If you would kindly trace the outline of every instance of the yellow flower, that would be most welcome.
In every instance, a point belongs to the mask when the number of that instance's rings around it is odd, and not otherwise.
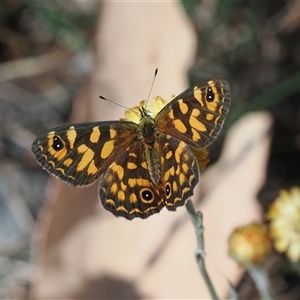
[[[281,253],[285,252],[288,258],[292,261],[299,261],[300,257],[300,188],[294,187],[289,191],[281,190],[279,195],[277,199],[272,203],[266,215],[267,218],[270,222],[270,235],[274,242],[274,246],[277,251]]]
[[[230,236],[228,241],[229,245],[229,255],[245,267],[249,265],[259,265],[263,263],[271,250],[271,242],[268,236],[267,231],[265,226],[260,224],[250,224],[235,229]]]
[[[175,98],[175,97],[173,94],[170,100],[166,100],[164,99],[160,96],[158,96],[154,98],[152,103],[147,103],[146,108],[146,113],[152,117],[153,118],[155,118],[158,113],[162,110],[165,105]],[[140,102],[140,106],[136,106],[131,109],[126,110],[125,113],[125,118],[121,118],[120,120],[125,121],[130,121],[135,123],[138,124],[140,123],[141,114],[140,109],[145,106],[146,102],[147,101],[143,100]],[[198,149],[198,148],[193,147],[189,146],[196,157],[199,165],[200,171],[203,171],[209,161],[209,157],[208,159],[209,154],[208,150],[205,148]]]
[[[169,101],[162,98],[163,97],[158,96],[156,97],[155,97],[152,103],[147,103],[146,110],[147,114],[148,114],[153,118],[157,117],[156,116]],[[147,101],[143,100],[140,102],[140,106],[136,106],[131,109],[125,111],[125,118],[120,119],[122,120],[129,121],[139,124],[141,116],[140,109],[141,107],[145,107],[146,102]],[[175,97],[173,96],[172,96],[171,100]]]

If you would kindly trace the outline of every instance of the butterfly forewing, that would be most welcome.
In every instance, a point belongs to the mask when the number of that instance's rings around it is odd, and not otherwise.
[[[37,138],[32,145],[32,150],[37,160],[43,168],[53,175],[74,186],[87,185],[95,181],[109,166],[114,160],[136,137],[136,132],[137,124],[129,122],[111,121],[106,122],[101,122],[85,123],[63,126],[55,128],[49,132]]]
[[[202,148],[206,147],[214,141],[220,132],[230,107],[230,90],[228,82],[216,79],[212,79],[202,82],[196,86],[188,89],[178,96],[165,106],[157,116],[156,119],[158,130],[176,137],[181,140],[197,148]]]

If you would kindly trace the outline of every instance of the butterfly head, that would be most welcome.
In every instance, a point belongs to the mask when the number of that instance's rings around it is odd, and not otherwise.
[[[140,120],[144,119],[145,118],[152,118],[152,117],[149,113],[144,106],[140,106],[142,107],[139,107],[140,116]]]

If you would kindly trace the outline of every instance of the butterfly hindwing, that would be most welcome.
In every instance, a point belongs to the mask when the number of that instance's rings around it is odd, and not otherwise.
[[[167,135],[161,135],[158,139],[158,143],[161,147],[160,154],[162,175],[161,178],[161,183],[165,196],[165,205],[168,210],[176,210],[177,207],[185,204],[186,200],[193,195],[193,189],[199,181],[200,176],[198,163],[193,153],[186,143],[177,139],[177,138]]]
[[[183,142],[171,136],[160,134],[157,139],[156,144],[156,148],[158,155],[161,174],[161,179],[158,183],[154,184],[149,173],[149,167],[145,154],[146,152],[143,144],[138,141],[127,147],[115,160],[110,166],[105,173],[101,175],[99,185],[99,197],[104,207],[116,215],[121,215],[129,220],[135,217],[146,218],[150,215],[159,212],[165,205],[168,210],[176,210],[177,206],[182,206],[185,202],[193,193],[193,189],[199,180],[199,170],[196,158],[187,145]]]
[[[135,217],[145,218],[152,214],[159,212],[164,207],[164,192],[160,184],[154,184],[151,179],[149,172],[148,166],[146,161],[144,145],[138,141],[128,146],[115,160],[106,171],[101,175],[99,183],[99,197],[104,207],[118,217],[120,215],[128,219],[132,219]]]

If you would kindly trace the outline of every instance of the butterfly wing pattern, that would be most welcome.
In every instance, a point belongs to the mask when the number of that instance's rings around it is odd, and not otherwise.
[[[146,218],[152,214],[159,212],[165,205],[170,210],[175,210],[177,206],[183,205],[186,199],[192,195],[193,189],[199,180],[199,174],[197,162],[193,154],[186,144],[171,136],[162,135],[157,141],[158,151],[160,158],[159,163],[161,167],[161,180],[155,184],[150,176],[149,169],[145,153],[144,145],[137,140],[118,156],[106,172],[101,175],[99,185],[99,195],[103,206],[117,216],[121,215],[128,219],[132,219],[136,217]]]
[[[94,182],[112,163],[117,155],[125,149],[132,141],[135,137],[135,133],[137,128],[137,124],[131,122],[109,121],[107,122],[101,122],[81,123],[70,125],[61,126],[53,129],[49,132],[38,137],[34,142],[32,146],[32,151],[36,158],[39,164],[51,174],[74,186],[81,186],[88,185]]]
[[[230,106],[230,88],[228,82],[218,79],[212,79],[201,82],[198,86],[191,87],[179,95],[166,105],[157,116],[156,120],[158,129],[175,137],[185,142],[189,145],[199,148],[204,148],[210,145],[217,137],[221,130],[228,113]]]
[[[143,106],[140,110],[141,116],[139,124],[127,121],[111,121],[87,123],[60,126],[37,138],[32,145],[32,150],[37,160],[49,173],[74,186],[82,186],[91,184],[100,177],[99,184],[99,197],[104,207],[115,215],[131,219],[136,217],[146,218],[165,207],[169,210],[176,210],[177,206],[182,206],[188,198],[192,196],[194,188],[198,182],[200,175],[198,163],[192,149],[198,149],[207,147],[214,141],[220,132],[229,110],[230,102],[230,92],[229,85],[226,81],[217,79],[203,81],[197,86],[189,88],[170,102],[153,118],[147,114]]]

